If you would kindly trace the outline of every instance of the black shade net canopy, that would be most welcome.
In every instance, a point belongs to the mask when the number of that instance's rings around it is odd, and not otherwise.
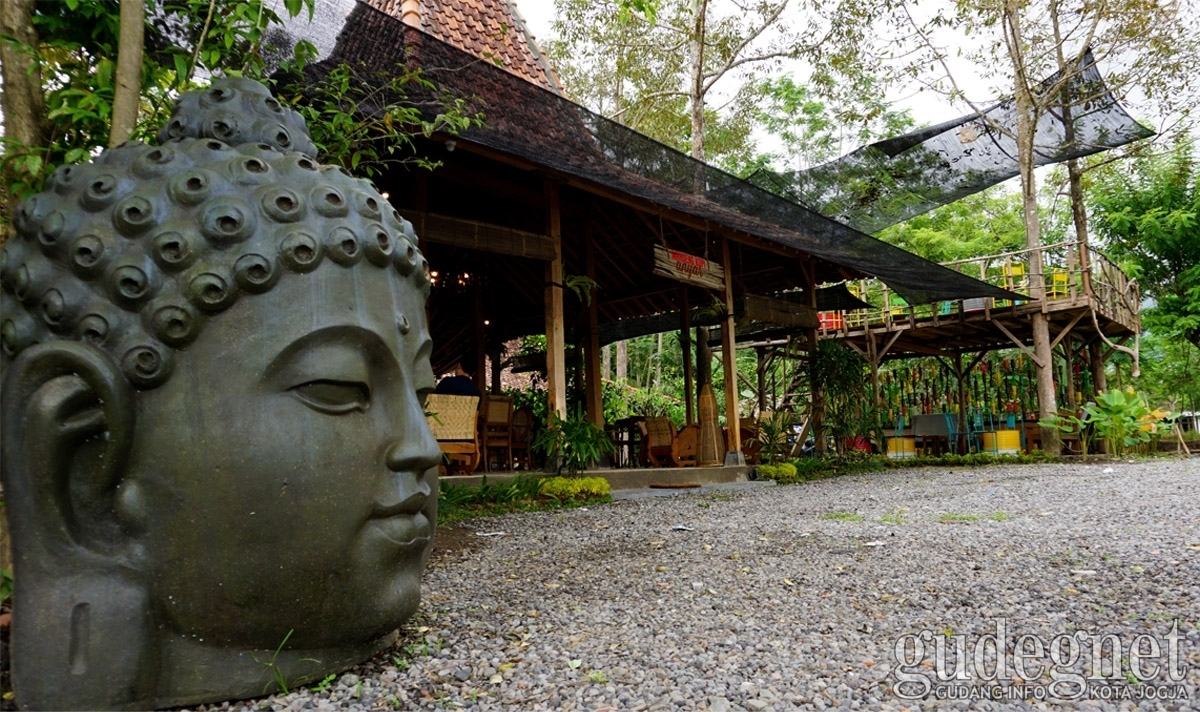
[[[465,130],[459,138],[605,189],[630,195],[845,267],[847,271],[877,277],[912,305],[977,297],[1022,298],[1015,294],[931,262],[801,205],[797,177],[759,175],[755,181],[740,179],[582,107],[515,74],[416,29],[368,5],[354,0],[328,0],[318,3],[311,22],[305,13],[291,19],[267,42],[286,54],[301,39],[314,43],[320,60],[305,69],[312,81],[341,62],[364,68],[364,76],[384,75],[398,65],[417,66],[442,90],[476,103],[484,110],[486,125]],[[921,132],[919,137],[903,137],[885,146],[877,143],[862,150],[884,155],[916,150],[922,155],[917,164],[959,165],[923,142],[970,126],[981,135],[974,144],[994,146],[992,162],[1012,159],[1002,141],[989,133],[988,121],[973,118],[956,129],[945,125]],[[839,183],[860,170],[860,164],[850,161],[845,172],[829,169],[823,175],[823,195],[855,195]],[[962,171],[948,170],[935,199],[945,202],[964,189]],[[838,216],[856,215],[861,198],[822,199]],[[1080,132],[1090,142],[1102,144],[1104,130]],[[986,180],[1003,181],[1005,169],[993,169]],[[985,181],[972,169],[967,171],[973,187]],[[360,105],[360,112],[379,111],[379,107]],[[879,218],[863,218],[864,226],[871,227]],[[863,206],[864,215],[875,215],[869,206]],[[1093,112],[1077,118],[1109,115]],[[1046,153],[1064,158],[1074,153]]]
[[[838,159],[804,171],[781,173],[762,169],[749,177],[748,181],[863,232],[873,233],[939,206],[944,205],[1018,175],[1015,101],[1009,98],[980,112],[863,147]],[[1057,72],[1038,84],[1042,95],[1057,91],[1065,96],[1064,105],[1040,114],[1034,138],[1034,164],[1041,166],[1089,155],[1151,136],[1155,133],[1132,119],[1107,88],[1090,50],[1084,52],[1071,72]]]

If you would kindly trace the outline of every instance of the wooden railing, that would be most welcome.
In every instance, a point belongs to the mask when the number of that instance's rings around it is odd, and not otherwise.
[[[1047,304],[1087,305],[1090,293],[1092,304],[1101,315],[1134,328],[1138,328],[1140,296],[1137,283],[1126,275],[1108,258],[1093,248],[1089,249],[1076,242],[1070,241],[1045,246],[943,263],[947,267],[1006,290],[1028,295],[1032,293],[1030,287],[1040,280]],[[911,306],[877,279],[864,279],[847,284],[852,293],[874,306],[870,309],[820,313],[821,334],[844,333],[864,328],[891,327],[898,322],[909,323],[918,320],[940,320],[961,313],[990,312],[1009,309],[1034,301],[978,298]],[[1042,270],[1036,275],[1032,269],[1032,254],[1041,252]],[[1085,260],[1080,260],[1081,248],[1086,249]]]

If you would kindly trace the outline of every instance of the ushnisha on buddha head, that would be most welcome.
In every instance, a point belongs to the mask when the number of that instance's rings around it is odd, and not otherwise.
[[[318,162],[302,120],[250,80],[226,79],[182,97],[156,146],[131,143],[103,152],[93,163],[58,168],[43,192],[22,202],[14,218],[17,235],[3,247],[2,289],[3,448],[0,459],[14,555],[13,683],[19,705],[29,708],[144,708],[262,695],[279,671],[291,685],[313,680],[366,658],[391,644],[397,626],[415,611],[436,517],[436,466],[440,453],[423,416],[423,394],[434,387],[425,307],[430,271],[411,228],[368,182]]]

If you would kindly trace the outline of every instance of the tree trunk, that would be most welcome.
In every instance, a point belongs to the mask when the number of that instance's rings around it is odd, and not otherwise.
[[[1092,397],[1100,393],[1107,391],[1107,377],[1105,363],[1103,356],[1104,345],[1098,337],[1089,344],[1090,367],[1092,374],[1093,393]]]
[[[612,372],[612,345],[610,344],[601,348],[601,378],[605,380],[609,379]]]
[[[1036,127],[1037,110],[1025,64],[1019,12],[1021,4],[1015,0],[1009,0],[1005,6],[1006,41],[1014,70],[1017,119],[1017,145],[1022,187],[1023,211],[1027,246],[1030,250],[1029,290],[1032,301],[1044,303],[1045,291],[1039,220],[1034,170],[1034,143]],[[1046,314],[1040,311],[1031,315],[1038,400],[1040,418],[1045,419],[1057,413],[1051,344]],[[1042,432],[1042,447],[1050,454],[1057,455],[1061,454],[1061,440],[1057,429],[1045,428]]]
[[[707,0],[692,0],[693,24],[688,43],[689,81],[688,95],[691,115],[691,156],[702,162],[705,158],[704,92],[704,43],[706,28]],[[699,186],[696,192],[703,193],[703,187]]]
[[[663,334],[658,332],[656,342],[655,362],[654,373],[654,390],[661,390],[662,386],[662,370],[663,352]]]
[[[49,139],[49,132],[43,95],[40,66],[34,53],[39,45],[39,39],[32,23],[34,0],[3,0],[0,4],[0,34],[10,37],[13,41],[0,41],[0,77],[3,81],[3,90],[0,94],[0,104],[4,116],[5,152],[9,158],[47,148]],[[9,192],[15,183],[28,182],[38,176],[29,176],[14,162],[8,161],[0,180],[0,191],[4,196],[4,213],[11,219],[17,203],[17,196]],[[0,245],[7,235],[0,234]]]
[[[615,377],[618,382],[626,382],[628,379],[628,344],[626,340],[616,341],[616,366]]]
[[[120,28],[112,116],[112,125],[110,130],[109,147],[114,147],[128,141],[136,125],[140,100],[144,37],[144,0],[120,0]]]
[[[691,123],[691,157],[697,161],[693,167],[693,192],[698,195],[704,195],[707,189],[706,172],[703,162],[705,158],[704,81],[704,44],[706,28],[707,0],[692,0],[693,23],[691,33],[688,40],[688,52],[689,74],[688,95]],[[697,378],[697,386],[711,381],[701,379],[698,371]],[[708,346],[700,346],[700,351],[706,350]]]

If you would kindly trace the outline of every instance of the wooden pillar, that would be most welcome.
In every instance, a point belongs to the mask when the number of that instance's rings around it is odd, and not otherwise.
[[[598,295],[594,290],[587,299],[586,318],[586,347],[583,361],[587,412],[590,421],[601,428],[605,426],[603,407],[603,384],[600,366],[600,352],[598,322]],[[595,251],[592,227],[590,221],[585,227],[585,268],[587,277],[594,283],[595,279]]]
[[[545,194],[547,209],[547,233],[553,245],[554,257],[546,263],[544,300],[545,311],[548,413],[556,413],[562,420],[567,418],[564,311],[563,296],[563,274],[561,217],[558,185],[547,181],[545,185]]]
[[[686,416],[686,424],[697,423],[695,411],[695,397],[692,352],[692,337],[690,315],[690,307],[688,287],[685,285],[680,287],[681,299],[681,324],[680,328]]]
[[[957,384],[958,416],[958,430],[960,434],[960,443],[955,443],[961,453],[970,452],[970,443],[961,440],[966,436],[961,435],[966,432],[968,419],[967,408],[966,382],[970,367],[964,368],[962,353],[956,353],[953,362]]]
[[[758,409],[760,413],[767,410],[766,388],[765,379],[768,361],[765,346],[759,346],[755,348],[756,360],[756,390]]]
[[[486,329],[484,323],[486,316],[483,293],[480,281],[476,279],[472,288],[474,300],[474,341],[475,347],[473,364],[463,364],[473,370],[472,374],[474,383],[481,393],[487,392],[487,368]]]
[[[825,399],[821,379],[812,366],[816,363],[818,344],[818,328],[805,329],[805,337],[810,367],[809,371],[810,407],[810,418],[805,427],[806,432],[811,430],[814,440],[815,451],[819,454],[826,453],[826,445],[824,419],[825,411]],[[803,277],[803,289],[808,301],[808,305],[815,310],[817,305],[815,273],[810,259],[799,266]],[[800,437],[804,438],[805,432]]]
[[[736,362],[735,324],[733,297],[733,277],[728,239],[722,237],[722,261],[725,274],[724,298],[726,311],[722,324],[722,361],[725,386],[726,417],[728,433],[728,448],[725,459],[725,466],[746,464],[741,449],[741,443],[737,397],[738,396]]]

